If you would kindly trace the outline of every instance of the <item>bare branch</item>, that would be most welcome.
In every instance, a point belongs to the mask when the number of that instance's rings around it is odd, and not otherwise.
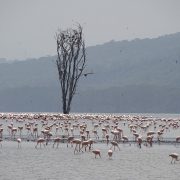
[[[80,24],[78,24],[77,29],[73,29],[71,28],[64,31],[59,30],[56,34],[55,36],[57,45],[57,68],[59,73],[59,77],[61,88],[62,94],[63,108],[63,112],[65,113],[69,113],[72,100],[74,95],[76,91],[77,84],[80,78],[83,74],[82,74],[84,70],[86,62],[86,55],[85,44],[83,38],[82,28]]]

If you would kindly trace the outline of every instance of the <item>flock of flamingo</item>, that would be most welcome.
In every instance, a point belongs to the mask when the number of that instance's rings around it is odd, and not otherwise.
[[[108,114],[104,115],[100,114],[74,114],[66,115],[62,114],[40,113],[0,113],[0,143],[1,149],[3,146],[3,140],[10,140],[17,141],[18,145],[18,148],[21,148],[21,142],[27,140],[35,141],[35,148],[41,148],[47,146],[52,143],[52,148],[58,148],[60,143],[67,143],[67,147],[74,147],[74,154],[82,152],[90,151],[95,154],[95,158],[100,157],[101,159],[101,150],[93,148],[93,144],[99,141],[106,143],[108,148],[107,153],[109,159],[113,157],[113,153],[116,149],[120,150],[119,143],[136,143],[138,148],[142,148],[142,145],[146,147],[152,147],[155,142],[159,143],[163,142],[163,137],[167,132],[179,129],[180,125],[180,119],[175,119],[155,118],[143,116],[131,115],[112,115]],[[174,162],[179,161],[179,157],[177,153],[174,152],[168,155],[172,158],[171,163],[176,163]],[[174,140],[175,146],[180,142],[180,136],[177,136]],[[124,129],[125,125],[129,130],[129,137],[125,133]],[[132,139],[128,138],[130,137],[131,135]]]

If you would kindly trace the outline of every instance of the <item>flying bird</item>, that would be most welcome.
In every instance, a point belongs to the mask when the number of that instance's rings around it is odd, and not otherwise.
[[[89,72],[89,73],[82,74],[86,77],[87,77],[87,75],[91,74],[95,74],[93,72]]]

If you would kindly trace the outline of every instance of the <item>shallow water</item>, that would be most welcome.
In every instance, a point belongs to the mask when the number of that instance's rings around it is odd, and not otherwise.
[[[171,164],[171,159],[168,155],[173,152],[180,153],[180,145],[176,146],[172,145],[158,145],[156,144],[151,148],[143,146],[140,150],[135,144],[128,145],[130,144],[120,144],[120,150],[116,149],[114,150],[112,159],[108,159],[107,152],[109,148],[106,144],[94,144],[94,149],[99,148],[101,151],[101,158],[97,157],[96,160],[92,152],[76,153],[74,156],[74,149],[71,147],[67,148],[66,144],[62,143],[60,144],[59,148],[52,148],[52,143],[47,146],[48,147],[35,149],[35,142],[22,142],[22,147],[18,148],[16,142],[6,141],[0,149],[0,179],[15,179],[19,180],[24,179],[70,179],[79,180],[100,179],[127,180],[131,179],[136,180],[152,180],[156,179],[161,180],[175,180],[179,179],[180,173],[179,169],[180,167],[180,162],[176,162],[175,164]]]
[[[135,144],[126,144],[120,143],[120,152],[117,148],[113,153],[112,159],[108,158],[107,152],[110,147],[103,143],[95,143],[92,149],[99,149],[101,152],[101,158],[97,157],[96,160],[92,152],[82,152],[74,154],[74,147],[67,148],[67,144],[61,143],[58,148],[52,148],[52,142],[49,143],[48,146],[36,149],[35,147],[36,142],[28,141],[22,141],[21,148],[18,148],[18,144],[10,138],[3,141],[2,144],[2,149],[0,146],[0,180],[8,180],[12,179],[23,180],[27,180],[31,179],[38,180],[54,180],[58,179],[65,180],[85,180],[102,180],[148,180],[178,180],[180,176],[180,161],[172,164],[169,154],[173,152],[180,154],[180,144],[177,145],[173,144],[153,144],[153,147],[147,147],[143,145],[141,149]],[[180,129],[170,129],[165,130],[163,138],[170,138],[175,140],[175,137],[180,136]],[[134,138],[128,127],[128,121],[124,126],[124,122],[119,122],[119,126],[123,129],[123,133],[131,139]],[[11,122],[11,120],[0,120],[1,125],[4,129],[3,134],[4,137],[9,136],[9,132],[7,127]],[[179,115],[166,115],[152,114],[151,116],[157,118],[161,117],[164,118],[174,118],[179,119]],[[92,133],[93,126],[91,121],[86,120],[87,126],[91,133],[91,139],[96,139]],[[59,131],[55,134],[55,129],[52,129],[53,136],[62,136],[65,132]],[[23,124],[18,122],[14,121],[14,126],[24,125],[29,120],[25,120]],[[139,129],[138,131],[144,138],[147,132],[144,132]],[[98,130],[99,137],[102,138],[101,126]],[[26,130],[21,134],[27,138],[28,138],[28,134]],[[41,122],[38,121],[39,134],[41,129]],[[75,129],[74,134],[78,136],[80,131]],[[20,136],[19,131],[18,131],[15,138]],[[153,126],[147,130],[154,130]],[[83,123],[84,120],[79,120],[79,123]],[[114,138],[110,133],[110,139]],[[158,130],[158,125],[156,130]]]

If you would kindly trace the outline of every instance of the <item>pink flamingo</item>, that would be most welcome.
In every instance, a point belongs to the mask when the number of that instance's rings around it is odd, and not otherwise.
[[[38,129],[39,128],[35,127],[33,129],[33,134],[34,138],[37,138],[38,136]]]
[[[146,139],[147,143],[149,143],[150,147],[152,147],[153,137],[153,135],[149,135],[149,137],[148,135]]]
[[[101,159],[101,155],[100,150],[96,149],[97,150],[94,150],[91,152],[95,154],[95,159],[97,156],[98,155]]]
[[[54,149],[54,145],[57,144],[57,149],[61,140],[61,138],[57,137],[55,138],[54,139],[53,147]]]
[[[17,132],[17,128],[12,127],[11,132],[11,138],[13,138],[13,136],[15,140],[15,137],[15,136]]]
[[[18,126],[18,130],[20,131],[20,136],[21,138],[23,127],[23,126]]]
[[[127,136],[122,136],[123,142],[124,144],[124,142],[128,142],[129,140]]]
[[[138,136],[137,141],[139,148],[141,148],[142,140],[142,139],[143,138],[139,137]]]
[[[81,144],[81,140],[79,139],[75,139],[71,141],[73,142],[71,143],[76,144],[74,151],[74,155],[75,153],[76,152],[80,152],[80,151],[84,152],[81,150],[80,146]]]
[[[89,144],[89,151],[90,151],[93,145],[94,141],[91,139],[88,140]]]
[[[120,150],[118,143],[116,141],[112,141],[111,143],[112,145],[110,149],[114,146],[114,150],[115,152],[115,147],[116,147]]]
[[[113,152],[110,148],[108,151],[109,160],[112,156]]]
[[[88,139],[90,140],[82,141],[81,145],[82,143],[82,148],[81,149],[85,148],[85,152],[86,150],[86,149],[89,145],[89,152],[91,149],[92,144],[93,146],[94,141],[92,139]]]
[[[172,153],[168,155],[172,158],[171,163],[174,161],[175,164],[175,161],[179,161],[178,156],[180,156],[176,153]]]
[[[82,141],[81,145],[82,143],[82,148],[80,149],[83,149],[84,148],[86,152],[86,149],[89,145],[89,141]]]
[[[74,141],[74,136],[69,136],[67,139],[67,146],[68,148],[68,144],[71,143],[71,148],[73,144],[72,143],[73,139]]]
[[[107,132],[106,128],[102,128],[102,134],[103,134],[102,138],[104,138],[107,133]]]
[[[97,131],[98,130],[92,130],[93,133],[95,138],[98,139],[99,139],[99,137]]]
[[[18,146],[19,149],[21,146],[21,138],[17,138]]]
[[[109,143],[109,134],[107,134],[105,135],[107,146]]]
[[[40,148],[41,148],[41,144],[43,144],[45,148],[45,139],[43,138],[39,138],[37,141],[37,143],[35,147],[36,149],[39,143],[40,144]]]

